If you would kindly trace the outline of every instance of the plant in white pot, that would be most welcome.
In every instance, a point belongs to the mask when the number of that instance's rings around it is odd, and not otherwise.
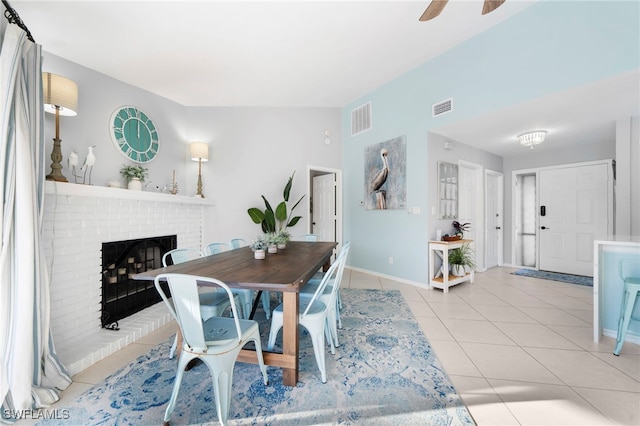
[[[451,270],[451,274],[455,276],[465,276],[468,270],[475,270],[476,268],[474,251],[471,247],[470,243],[464,243],[461,247],[449,250],[448,260]]]
[[[278,249],[278,244],[279,238],[277,234],[278,233],[268,233],[266,236],[268,248],[267,247],[268,253],[277,253]]]
[[[255,240],[251,242],[250,246],[254,254],[254,259],[265,259],[266,252],[268,245],[267,239],[265,235],[257,236]]]
[[[120,172],[126,179],[128,183],[128,189],[138,190],[142,190],[142,184],[145,180],[148,175],[148,169],[140,165],[124,165],[120,171]]]
[[[279,250],[281,249],[285,249],[287,244],[290,240],[291,236],[289,232],[285,229],[281,229],[276,235],[276,243]]]

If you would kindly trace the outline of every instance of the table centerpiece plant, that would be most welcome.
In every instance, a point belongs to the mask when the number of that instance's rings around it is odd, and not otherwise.
[[[264,235],[258,235],[256,239],[251,242],[250,246],[254,254],[254,259],[265,259],[266,252],[268,245],[267,237]]]
[[[285,229],[283,229],[276,233],[276,243],[279,250],[281,249],[285,249],[287,244],[290,240],[291,236],[289,232]]]

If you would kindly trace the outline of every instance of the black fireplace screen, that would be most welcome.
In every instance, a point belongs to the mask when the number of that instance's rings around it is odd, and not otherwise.
[[[133,279],[133,275],[144,271],[162,267],[162,256],[168,251],[177,248],[177,235],[102,243],[102,304],[101,320],[103,328],[118,329],[118,321],[161,301],[152,281]]]

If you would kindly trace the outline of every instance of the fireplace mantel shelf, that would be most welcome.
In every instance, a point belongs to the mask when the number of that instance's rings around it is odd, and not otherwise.
[[[50,181],[45,181],[45,193],[52,195],[64,195],[84,197],[128,199],[174,203],[209,205],[215,205],[211,199],[168,194],[158,192],[130,190],[126,189],[88,185]]]

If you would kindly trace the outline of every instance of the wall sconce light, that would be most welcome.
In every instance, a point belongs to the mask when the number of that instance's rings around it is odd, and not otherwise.
[[[209,149],[207,144],[203,142],[191,142],[190,147],[191,160],[199,162],[198,172],[197,191],[196,196],[204,198],[202,191],[201,164],[202,165],[203,160],[204,162],[208,161]]]
[[[46,180],[52,180],[62,182],[68,182],[67,178],[61,172],[62,167],[61,162],[63,158],[61,148],[61,140],[59,136],[59,119],[60,115],[67,116],[73,116],[77,115],[78,88],[76,83],[69,79],[52,73],[46,72],[42,74],[43,82],[43,89],[44,111],[55,114],[55,137],[51,157],[52,161],[50,174],[46,176]]]
[[[534,146],[541,143],[545,140],[546,135],[547,131],[536,130],[519,135],[517,138],[520,144],[526,147],[530,147],[530,149],[534,149]]]

